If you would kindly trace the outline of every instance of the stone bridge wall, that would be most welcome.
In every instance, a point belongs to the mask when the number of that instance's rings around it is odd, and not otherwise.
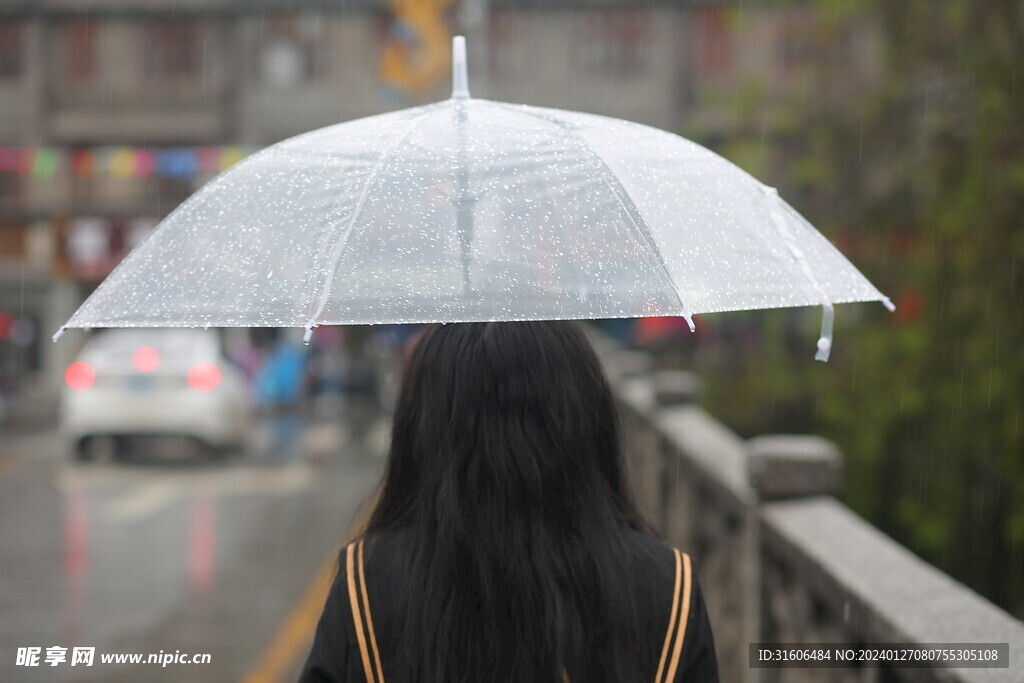
[[[835,444],[814,436],[767,436],[744,441],[697,406],[699,379],[685,371],[652,371],[652,359],[644,353],[622,350],[604,337],[593,338],[618,399],[632,482],[643,512],[669,542],[689,552],[695,561],[713,624],[723,681],[874,683],[931,681],[954,682],[1024,682],[1024,624],[926,563],[858,517],[834,497],[842,479],[842,457]],[[748,666],[748,645],[753,642],[818,643],[1010,643],[1010,669],[958,669],[892,668],[876,664],[844,669],[753,669]]]

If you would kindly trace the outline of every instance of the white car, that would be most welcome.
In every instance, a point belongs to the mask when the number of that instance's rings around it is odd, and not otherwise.
[[[159,328],[101,330],[88,340],[75,361],[67,367],[61,399],[61,429],[77,458],[88,459],[94,455],[97,442],[113,445],[113,456],[122,455],[127,437],[150,436],[183,436],[198,446],[221,450],[243,447],[248,427],[249,401],[245,379],[241,371],[224,357],[216,330]]]

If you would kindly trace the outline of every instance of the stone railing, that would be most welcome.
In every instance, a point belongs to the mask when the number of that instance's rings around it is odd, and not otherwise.
[[[914,681],[971,682],[1024,681],[1024,624],[926,563],[857,516],[833,496],[842,482],[842,457],[836,445],[815,436],[765,436],[745,441],[698,407],[699,379],[687,371],[653,370],[653,358],[641,352],[622,350],[602,336],[593,338],[618,400],[631,478],[641,510],[669,542],[689,552],[695,560],[714,631],[722,681],[806,682],[817,681],[872,683]],[[749,667],[749,643],[869,643],[1009,643],[1010,668],[894,668],[882,662],[846,668],[802,668],[765,669]]]

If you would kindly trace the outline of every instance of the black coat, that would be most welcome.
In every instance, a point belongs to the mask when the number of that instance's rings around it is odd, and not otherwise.
[[[676,623],[688,612],[682,648],[674,681],[701,683],[718,681],[717,663],[711,629],[706,609],[692,564],[668,545],[639,532],[630,535],[636,550],[635,582],[629,588],[645,616],[647,650],[644,657],[650,662],[648,680],[654,681],[664,650],[668,649],[669,661],[674,646],[666,648],[667,632],[672,612],[677,612]],[[358,568],[359,546],[353,543],[350,559],[348,546],[339,555],[339,568],[317,628],[312,648],[300,677],[300,683],[327,682],[362,683],[367,679],[350,601],[348,563],[353,562],[352,584],[357,596],[362,596]],[[394,586],[399,585],[394,561],[396,540],[394,536],[381,536],[369,541],[362,550],[365,558],[364,570],[373,628],[385,679],[389,683],[402,683],[395,680],[390,654],[396,651],[398,643],[394,641],[396,611]],[[362,633],[372,667],[374,660],[364,614],[360,614]],[[682,605],[686,593],[685,580],[681,580],[677,589],[677,575],[685,576],[685,565],[689,565],[690,584],[688,609]],[[665,680],[670,667],[665,663],[660,683]],[[677,601],[673,610],[673,599],[676,595]]]

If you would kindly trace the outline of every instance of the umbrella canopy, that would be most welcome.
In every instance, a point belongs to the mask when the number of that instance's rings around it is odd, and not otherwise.
[[[833,303],[876,300],[892,305],[848,260],[774,191],[723,158],[680,136],[634,123],[595,115],[470,98],[466,87],[464,42],[456,37],[453,96],[447,101],[342,123],[285,140],[247,158],[206,185],[174,211],[104,281],[53,338],[67,327],[301,326],[310,334],[317,325],[682,316],[692,327],[693,314],[823,304],[825,312],[818,358],[828,359]]]

